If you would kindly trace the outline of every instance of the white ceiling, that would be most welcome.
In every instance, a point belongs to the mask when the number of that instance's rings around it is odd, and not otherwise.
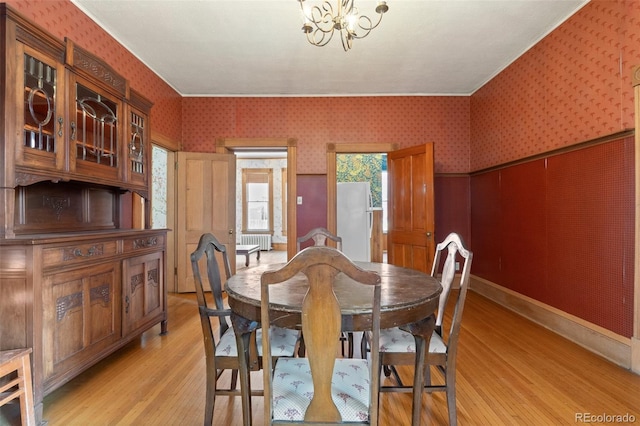
[[[469,95],[478,89],[583,6],[589,0],[387,0],[389,8],[379,27],[366,38],[354,41],[352,50],[345,52],[336,36],[328,46],[319,48],[308,43],[301,29],[302,24],[299,3],[295,0],[70,0],[183,96],[312,96],[423,95]],[[376,18],[375,1],[354,0],[361,14]]]

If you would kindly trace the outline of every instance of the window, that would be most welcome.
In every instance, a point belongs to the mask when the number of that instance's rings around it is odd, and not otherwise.
[[[243,232],[273,232],[273,174],[272,169],[242,169],[242,175],[243,215]]]

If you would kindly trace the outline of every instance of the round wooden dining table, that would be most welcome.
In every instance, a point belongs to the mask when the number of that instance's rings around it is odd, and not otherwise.
[[[413,406],[412,425],[420,425],[421,399],[422,395],[424,362],[429,343],[435,324],[434,314],[442,288],[438,280],[425,273],[384,263],[353,262],[363,269],[377,272],[381,278],[381,307],[380,318],[381,328],[401,327],[416,336],[416,367],[414,377]],[[238,354],[245,359],[241,363],[240,377],[243,406],[244,425],[251,425],[250,385],[248,371],[261,368],[255,361],[251,362],[249,356],[249,334],[259,326],[261,306],[261,277],[264,272],[281,268],[285,264],[265,264],[253,268],[243,269],[230,278],[225,286],[238,346]],[[367,328],[371,313],[371,295],[364,291],[343,274],[338,274],[334,284],[334,291],[341,307],[343,331],[361,331]],[[301,328],[301,306],[308,287],[306,277],[302,274],[298,274],[270,293],[270,302],[272,316],[278,317],[278,324],[291,328]]]

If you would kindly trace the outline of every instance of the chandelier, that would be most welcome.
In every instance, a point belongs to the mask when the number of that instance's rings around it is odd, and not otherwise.
[[[301,30],[306,34],[308,40],[312,45],[320,47],[327,45],[332,38],[335,32],[339,32],[344,51],[351,49],[353,40],[364,38],[375,28],[380,24],[383,14],[389,10],[385,1],[378,1],[375,11],[379,15],[376,24],[367,16],[360,14],[354,4],[355,0],[337,0],[337,11],[329,0],[312,6],[306,6],[303,0],[299,0],[304,22]]]

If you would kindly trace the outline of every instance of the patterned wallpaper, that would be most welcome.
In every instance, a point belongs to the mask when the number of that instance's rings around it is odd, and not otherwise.
[[[471,99],[471,144],[470,148],[471,170],[477,170],[603,136],[633,127],[634,123],[633,91],[631,84],[632,67],[640,64],[640,0],[593,0],[576,14],[473,95]]]
[[[401,147],[409,147],[431,141],[435,143],[435,172],[466,172],[469,168],[469,97],[341,97],[337,98],[183,98],[183,148],[188,151],[213,152],[216,138],[273,138],[292,137],[298,140],[297,174],[326,174],[326,143],[396,143]]]
[[[117,72],[129,80],[131,88],[137,91],[154,103],[151,115],[153,133],[159,133],[170,139],[177,141],[181,139],[182,126],[181,117],[181,97],[168,85],[120,44],[97,25],[87,16],[68,0],[6,0],[8,5],[61,40],[67,37],[75,43],[93,53],[107,62]]]

